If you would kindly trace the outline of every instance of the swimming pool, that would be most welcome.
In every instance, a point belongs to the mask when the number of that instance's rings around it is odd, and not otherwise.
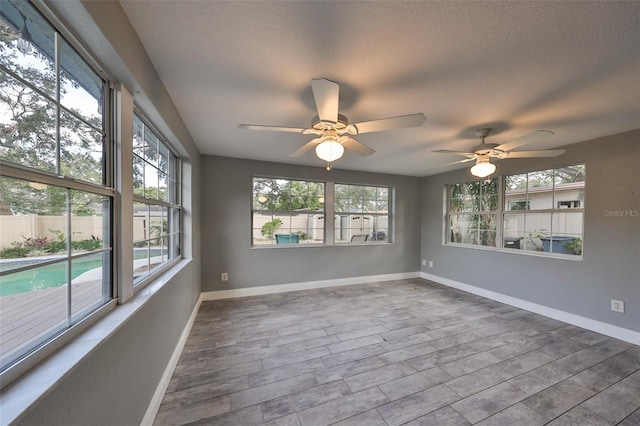
[[[61,261],[61,262],[7,275],[0,277],[0,297],[42,289],[57,287],[67,284],[67,261]],[[102,267],[103,262],[102,257],[102,252],[97,254],[72,260],[71,276],[71,280],[75,279],[90,270]],[[136,259],[142,259],[148,257],[147,250],[136,250],[134,257]],[[164,252],[166,255],[166,249],[151,249],[151,256],[159,256]],[[20,260],[20,266],[24,266],[34,262],[28,259]],[[2,268],[6,270],[11,268]]]

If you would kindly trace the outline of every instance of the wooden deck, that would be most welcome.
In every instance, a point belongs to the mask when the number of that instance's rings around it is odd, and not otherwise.
[[[67,296],[68,286],[63,286],[39,290],[0,297],[0,358],[4,366],[7,358],[22,350],[44,334],[59,332],[68,327],[67,318]],[[85,279],[77,279],[72,282],[71,295],[72,316],[75,316],[90,308],[101,305],[103,295],[101,278],[86,277]]]
[[[36,340],[40,340],[42,336],[48,334],[52,335],[68,328],[67,301],[67,284],[59,287],[38,290],[0,297],[0,365],[6,365],[8,359],[16,353],[22,351]],[[71,294],[72,321],[77,321],[88,310],[95,308],[107,302],[103,300],[102,277],[102,268],[97,268],[86,272],[72,281]],[[134,272],[137,276],[146,274],[162,264],[163,256],[156,256],[149,259],[139,259],[134,261]]]

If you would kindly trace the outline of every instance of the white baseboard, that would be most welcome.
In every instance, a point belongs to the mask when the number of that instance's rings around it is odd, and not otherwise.
[[[187,323],[183,331],[160,381],[156,389],[143,418],[140,424],[142,426],[151,426],[153,423],[160,407],[173,374],[183,350],[200,307],[202,300],[202,292],[194,307]]]
[[[270,294],[323,288],[387,281],[407,279],[420,277],[420,272],[415,272],[399,273],[369,276],[356,277],[305,282],[253,287],[235,289],[212,291],[202,293],[201,298],[203,301],[207,301]]]
[[[513,306],[573,325],[602,334],[631,343],[636,345],[640,345],[640,332],[635,331],[588,318],[566,312],[520,299],[498,293],[452,280],[423,272],[420,272],[420,277],[425,279],[493,300]]]

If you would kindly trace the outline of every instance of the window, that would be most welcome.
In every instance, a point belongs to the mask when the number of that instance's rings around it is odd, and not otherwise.
[[[325,243],[325,184],[320,182],[259,177],[253,177],[252,204],[252,246],[258,246],[304,244],[308,245]]]
[[[506,247],[509,242],[509,247],[534,251],[573,255],[580,255],[582,251],[583,214],[585,182],[585,165],[575,165],[562,168],[539,171],[505,177],[505,205],[509,207],[515,198],[527,200],[528,208],[524,211],[507,210],[504,214],[503,232]]]
[[[501,194],[498,179],[454,184],[447,187],[448,202],[446,236],[446,243],[523,250],[528,253],[533,253],[576,256],[582,254],[585,184],[585,165],[573,165],[566,167],[506,176],[503,181],[503,190]]]
[[[529,201],[525,200],[514,200],[509,202],[509,208],[506,210],[529,210],[530,206]]]
[[[573,200],[569,201],[558,201],[557,203],[557,207],[558,209],[569,208],[579,208],[581,207],[580,202],[580,200]]]
[[[334,241],[342,243],[359,243],[373,241],[390,241],[389,232],[389,209],[391,192],[389,187],[334,184],[334,230],[335,234]]]
[[[493,179],[489,181],[482,181],[454,184],[449,187],[449,235],[448,242],[455,243],[496,247],[498,222],[498,179]]]
[[[309,245],[347,243],[391,242],[390,211],[392,192],[391,187],[341,184],[334,183],[262,177],[254,177],[252,195],[252,246]],[[329,235],[325,235],[325,224],[333,228]],[[325,205],[325,197],[335,200],[333,204]],[[325,218],[334,216],[334,221],[327,223]]]
[[[15,363],[104,306],[112,299],[112,237],[113,195],[111,145],[107,133],[108,92],[106,83],[51,24],[28,2],[3,1],[0,16],[0,307],[2,313],[0,370],[4,372]]]
[[[134,285],[139,284],[147,277],[180,256],[180,247],[179,160],[159,137],[138,115],[134,115],[133,167],[134,217],[133,235],[134,245]]]

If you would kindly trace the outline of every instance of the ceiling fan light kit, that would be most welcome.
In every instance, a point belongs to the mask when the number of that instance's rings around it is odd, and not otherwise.
[[[495,172],[496,168],[495,164],[490,163],[488,155],[482,155],[478,157],[475,165],[470,169],[470,173],[475,176],[480,178],[484,178],[489,176]]]
[[[344,147],[338,142],[334,139],[328,138],[316,146],[315,150],[317,157],[329,163],[330,163],[339,159],[343,156],[344,152]]]
[[[317,157],[327,162],[326,168],[329,172],[332,168],[331,163],[339,159],[344,155],[345,148],[362,156],[367,156],[375,153],[373,149],[355,139],[351,135],[390,130],[399,128],[418,127],[422,125],[426,119],[422,113],[381,119],[358,123],[350,124],[346,116],[338,113],[339,95],[339,84],[323,78],[311,80],[312,90],[318,114],[312,119],[310,128],[299,128],[245,124],[239,124],[240,128],[252,130],[263,130],[301,133],[307,135],[314,135],[318,137],[308,142],[290,156],[295,157],[302,156],[314,147]]]

